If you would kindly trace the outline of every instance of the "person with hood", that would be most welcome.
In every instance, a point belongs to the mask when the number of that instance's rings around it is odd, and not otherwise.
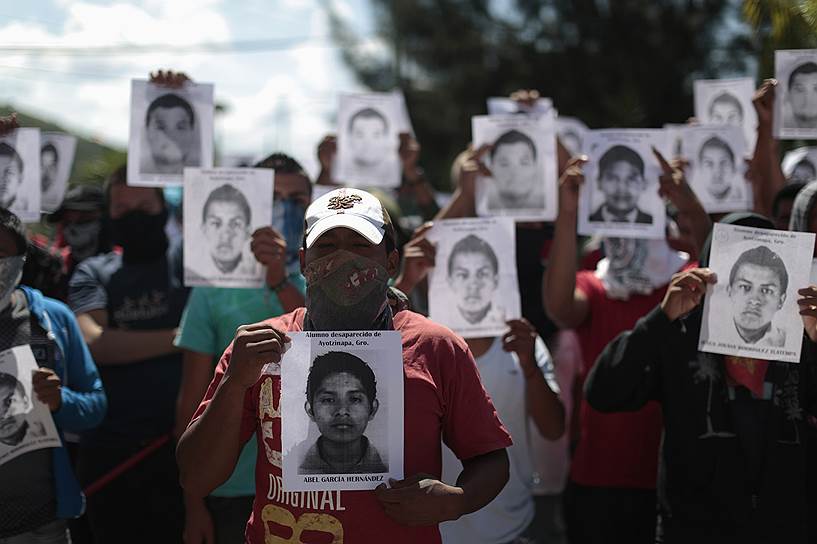
[[[25,259],[26,237],[24,228],[18,217],[6,209],[0,209],[0,329],[0,350],[6,350],[16,346],[29,345],[39,368],[32,375],[33,394],[49,408],[63,444],[60,448],[39,449],[28,452],[0,465],[0,542],[7,544],[25,544],[33,542],[70,543],[66,520],[79,517],[85,509],[85,498],[74,474],[65,444],[64,432],[76,433],[90,429],[101,423],[106,411],[107,401],[100,378],[75,318],[69,309],[59,301],[45,297],[37,290],[19,285]]]
[[[602,349],[619,333],[629,328],[661,300],[672,275],[688,265],[688,255],[672,249],[665,240],[605,240],[607,256],[599,262],[595,271],[577,271],[576,226],[579,190],[584,180],[582,167],[586,157],[573,157],[560,178],[558,212],[548,268],[543,279],[543,305],[552,319],[561,327],[575,329],[580,339],[584,361],[580,379],[584,380]],[[594,409],[585,399],[575,399],[579,406],[579,435],[565,492],[565,512],[569,541],[575,544],[593,544],[614,541],[632,544],[654,542],[655,522],[657,456],[662,427],[660,408],[656,403],[646,403],[636,412],[624,414],[606,414]],[[691,234],[694,245],[700,246],[708,230],[709,218],[686,181],[680,163],[669,164],[656,151],[656,157],[662,167],[659,192],[668,198],[693,227]]]
[[[724,281],[706,267],[710,250],[702,250],[701,268],[688,269],[673,276],[662,302],[604,348],[587,380],[584,393],[590,406],[603,413],[635,411],[656,400],[662,407],[664,430],[658,483],[663,543],[806,543],[808,518],[806,477],[810,460],[807,452],[808,416],[817,414],[817,286],[800,286],[798,304],[806,326],[799,365],[787,363],[705,353],[697,349],[703,314],[702,303],[708,285]],[[723,223],[756,228],[774,228],[770,219],[746,212],[725,217]]]

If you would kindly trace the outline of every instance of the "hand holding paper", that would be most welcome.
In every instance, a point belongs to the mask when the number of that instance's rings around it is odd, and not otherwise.
[[[707,284],[714,284],[718,281],[716,274],[707,268],[697,268],[675,274],[669,284],[664,299],[661,304],[661,308],[670,320],[674,321],[690,312],[699,305],[706,291]]]
[[[806,333],[812,342],[817,342],[817,286],[812,285],[798,290],[798,295],[802,296],[797,301],[799,309],[799,314],[801,315]]]
[[[233,350],[225,378],[244,389],[252,387],[258,380],[266,363],[279,363],[285,349],[284,345],[291,340],[286,334],[275,329],[271,325],[264,323],[240,326],[233,341]]]
[[[61,381],[58,375],[51,369],[42,367],[32,371],[32,387],[38,399],[49,407],[50,411],[54,412],[58,411],[62,404],[61,395]]]
[[[390,480],[391,488],[381,483],[375,490],[375,494],[382,504],[387,515],[400,524],[411,526],[433,525],[445,521],[457,519],[464,513],[464,492],[462,488],[448,485],[425,474],[418,474],[400,481]]]

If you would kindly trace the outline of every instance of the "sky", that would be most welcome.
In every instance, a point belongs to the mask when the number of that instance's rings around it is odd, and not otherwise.
[[[258,158],[276,150],[293,154],[314,176],[317,168],[316,147],[322,136],[333,131],[338,92],[364,91],[340,58],[340,52],[329,36],[328,20],[321,0],[79,0],[29,0],[0,4],[0,102],[55,122],[76,133],[122,148],[127,145],[131,79],[145,79],[151,71],[162,68],[186,72],[194,81],[215,83],[215,101],[226,106],[226,112],[218,115],[215,124],[216,146],[223,155],[247,155]],[[364,47],[383,48],[373,36],[373,23],[367,0],[329,0],[367,41]],[[208,52],[183,47],[201,43],[237,43],[244,51]],[[275,49],[252,50],[246,42],[271,42]],[[90,49],[102,46],[118,46],[114,53]],[[158,46],[136,53],[126,46]],[[24,47],[48,47],[53,49],[32,52]]]

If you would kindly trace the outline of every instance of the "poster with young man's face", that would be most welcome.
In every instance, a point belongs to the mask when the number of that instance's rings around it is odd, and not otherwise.
[[[0,352],[0,466],[25,453],[48,448],[60,447],[61,443],[55,426],[49,408],[37,398],[32,386],[32,372],[39,368],[29,345],[23,345]],[[45,456],[46,461],[50,464],[50,456]]]
[[[741,128],[746,142],[747,149],[754,149],[756,139],[758,120],[752,101],[755,90],[753,78],[733,78],[735,79],[698,80],[694,81],[694,94],[695,116],[700,125],[733,126]]]
[[[584,169],[585,180],[580,193],[578,213],[578,233],[587,235],[600,234],[613,237],[650,238],[665,238],[666,214],[664,204],[658,193],[660,172],[660,165],[652,150],[656,149],[666,158],[671,156],[666,131],[653,129],[606,129],[589,132],[585,152],[589,159]]]
[[[252,253],[250,245],[252,234],[258,228],[271,225],[272,216],[273,186],[274,172],[270,169],[231,169],[227,168],[205,169],[186,168],[185,174],[183,202],[184,262],[184,281],[186,286],[204,286],[254,288],[263,286],[265,269]],[[282,252],[280,259],[287,258]]]
[[[683,132],[684,148],[687,152],[683,155],[689,163],[689,183],[708,213],[717,213],[752,210],[753,196],[751,186],[745,177],[746,165],[744,158],[746,154],[745,139],[742,131],[739,127],[702,125],[687,127]]]
[[[57,210],[62,203],[67,187],[73,164],[76,145],[76,137],[68,134],[53,132],[42,132],[40,140],[41,188],[41,208],[43,213],[51,213]]]
[[[178,89],[154,84],[141,80],[133,80],[131,87],[131,111],[127,183],[133,186],[156,186],[181,185],[183,178],[183,170],[187,167],[211,168],[213,164],[213,116],[214,110],[213,85],[188,82]]]
[[[23,222],[33,223],[40,221],[41,197],[40,148],[40,130],[35,128],[19,128],[0,137],[0,207],[8,209],[17,215]]]
[[[527,114],[536,117],[550,112],[554,109],[552,99],[545,97],[538,98],[531,103],[522,102],[506,97],[489,97],[487,100],[487,111],[489,115]]]
[[[775,54],[775,76],[778,81],[775,98],[774,133],[778,139],[817,139],[817,50],[777,50]]]
[[[429,274],[429,318],[450,328],[464,338],[499,336],[507,330],[507,321],[521,317],[521,301],[517,279],[515,226],[511,219],[494,217],[443,220],[435,222],[427,237],[436,247],[435,266]]]
[[[289,334],[291,340],[279,364],[269,364],[265,370],[266,375],[281,375],[281,396],[280,400],[283,491],[370,490],[391,478],[399,480],[404,478],[403,405],[403,368],[401,335],[396,331],[315,331]]]
[[[479,216],[508,216],[520,221],[550,221],[555,219],[558,204],[557,188],[556,139],[555,117],[553,113],[547,113],[537,117],[522,115],[477,116],[472,119],[473,144],[476,149],[487,143],[491,147],[482,160],[491,173],[490,177],[480,176],[477,181],[476,194],[476,211]]]
[[[402,177],[402,167],[399,155],[400,131],[407,123],[405,104],[397,93],[368,93],[364,94],[345,94],[340,96],[338,115],[338,133],[336,162],[332,172],[337,184],[351,187],[396,187],[400,185]]]
[[[800,360],[803,326],[797,303],[797,290],[808,286],[815,238],[815,234],[744,227],[716,223],[713,228],[709,267],[717,274],[717,284],[708,287],[703,309],[703,317],[698,350],[719,354],[796,363]]]
[[[585,139],[589,129],[582,121],[574,117],[558,116],[556,120],[557,128],[558,139],[572,157],[584,153],[585,143]]]

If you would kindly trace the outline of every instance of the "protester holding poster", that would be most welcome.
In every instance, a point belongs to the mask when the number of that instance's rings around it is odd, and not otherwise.
[[[73,315],[65,305],[27,287],[17,287],[22,271],[26,241],[25,230],[19,219],[8,210],[0,209],[0,326],[4,332],[0,341],[0,483],[0,541],[35,542],[48,537],[48,542],[69,544],[66,520],[77,517],[83,512],[85,502],[62,441],[64,432],[80,432],[97,426],[105,415],[106,399],[98,373]]]
[[[701,302],[710,297],[709,286],[735,281],[708,268],[694,268],[675,275],[662,302],[604,349],[589,376],[585,389],[590,405],[603,412],[635,411],[655,400],[661,403],[665,425],[659,488],[664,543],[769,542],[807,543],[806,527],[813,514],[807,505],[806,477],[813,457],[806,445],[809,430],[808,418],[817,414],[817,332],[814,328],[817,286],[796,285],[798,306],[809,335],[797,330],[796,340],[803,345],[797,364],[733,355],[718,355],[699,351],[699,337],[706,329]],[[748,230],[772,229],[770,220],[754,214],[731,214],[721,222]],[[755,274],[764,273],[758,265],[738,266]],[[701,264],[706,266],[711,253],[707,248],[702,254]]]
[[[323,533],[324,538],[351,542],[440,543],[438,523],[479,509],[492,500],[507,482],[508,460],[505,448],[512,443],[480,381],[475,363],[464,341],[449,331],[408,310],[393,312],[388,302],[388,278],[396,273],[399,262],[393,226],[381,203],[369,193],[353,189],[338,189],[316,200],[307,211],[302,261],[307,282],[306,307],[276,319],[240,327],[231,348],[226,349],[212,382],[191,423],[179,441],[178,458],[183,486],[191,493],[206,495],[232,472],[241,445],[255,433],[258,439],[256,495],[253,515],[246,529],[246,541],[254,544],[277,538],[300,539],[305,530]],[[391,329],[401,332],[405,398],[404,479],[381,484],[373,491],[350,492],[334,490],[329,486],[309,492],[289,492],[282,481],[281,396],[280,359],[290,331],[378,331]],[[465,464],[455,487],[442,483],[440,445],[443,440]]]

